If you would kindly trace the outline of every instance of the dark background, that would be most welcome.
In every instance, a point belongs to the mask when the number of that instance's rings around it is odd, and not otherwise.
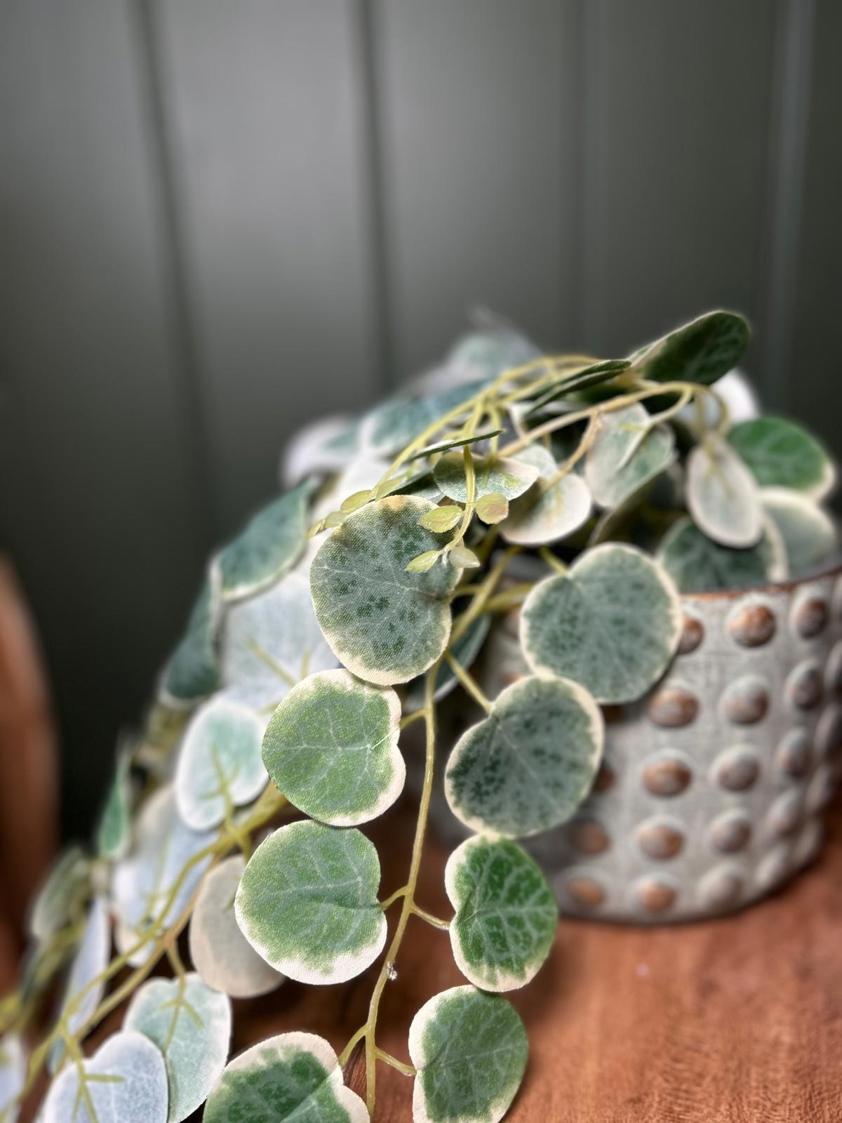
[[[209,550],[275,488],[278,450],[291,431],[320,413],[361,407],[440,355],[464,326],[467,309],[478,302],[508,316],[546,347],[614,354],[710,306],[731,306],[750,314],[756,335],[747,364],[771,409],[799,414],[839,449],[842,222],[842,4],[837,0],[0,0],[0,541],[16,565],[39,624],[63,734],[65,828],[84,832],[106,780],[117,729],[137,716],[162,658],[179,630]]]

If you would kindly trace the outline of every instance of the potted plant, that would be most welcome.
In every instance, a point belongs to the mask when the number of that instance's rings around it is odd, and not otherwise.
[[[377,1063],[392,1065],[413,1078],[416,1120],[495,1121],[506,1113],[526,1069],[526,1029],[503,993],[529,983],[551,950],[559,907],[613,918],[672,919],[733,908],[774,886],[809,857],[818,844],[816,817],[836,774],[839,708],[824,701],[841,687],[842,648],[830,649],[841,602],[830,567],[838,546],[834,524],[821,506],[833,483],[833,467],[819,443],[791,421],[731,414],[747,391],[731,374],[749,338],[743,318],[717,310],[620,359],[543,355],[508,329],[469,338],[425,384],[350,423],[324,424],[295,443],[286,464],[292,487],[217,554],[141,734],[120,749],[114,782],[91,850],[64,853],[31,910],[31,946],[20,990],[3,1005],[0,1104],[7,1121],[46,1068],[53,1074],[41,1114],[44,1123],[179,1123],[203,1104],[206,1123],[304,1118],[360,1121],[375,1116]],[[366,1018],[340,1051],[306,1030],[271,1037],[229,1061],[232,999],[267,994],[290,980],[339,984],[378,962]],[[445,928],[465,984],[434,996],[419,1009],[408,1031],[408,1061],[383,1052],[376,1037],[381,999],[410,921]],[[378,852],[361,828],[391,807],[404,788],[413,741],[422,729],[413,844],[402,888],[382,899]],[[442,741],[447,742],[441,785],[451,818],[464,832],[444,871],[452,917],[433,917],[416,896]],[[27,1056],[22,1040],[65,967],[59,1011]],[[85,1056],[87,1034],[117,1009],[125,1009],[122,1028]],[[342,1070],[358,1048],[365,1057],[366,1102],[346,1086]],[[163,962],[172,977],[148,977]]]

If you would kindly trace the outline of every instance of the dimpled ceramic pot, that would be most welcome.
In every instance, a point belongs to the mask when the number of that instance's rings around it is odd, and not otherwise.
[[[823,576],[753,591],[683,596],[685,622],[678,655],[662,681],[646,698],[632,705],[606,708],[605,761],[592,793],[572,822],[529,843],[554,883],[563,913],[639,924],[686,920],[735,911],[782,885],[816,855],[822,839],[821,813],[833,793],[842,762],[842,573],[838,569]],[[514,613],[498,627],[489,642],[483,670],[483,687],[491,697],[526,671],[517,642],[518,617]]]

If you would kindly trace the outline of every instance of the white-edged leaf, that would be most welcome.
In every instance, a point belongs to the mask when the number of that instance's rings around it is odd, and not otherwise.
[[[456,964],[469,981],[483,990],[499,992],[523,987],[534,977],[548,956],[554,941],[558,912],[556,897],[534,859],[512,841],[473,836],[461,844],[449,857],[445,871],[445,888],[456,913],[448,928]]]
[[[820,442],[797,423],[789,419],[763,416],[734,425],[728,433],[728,441],[747,465],[759,485],[764,488],[781,487],[800,491],[817,500],[828,494],[835,484],[836,472],[833,462]]]
[[[428,668],[443,653],[452,627],[449,600],[461,573],[445,559],[424,573],[408,573],[406,567],[414,557],[443,545],[440,537],[420,526],[418,520],[434,506],[427,501],[409,496],[391,496],[352,514],[319,549],[310,569],[311,592],[317,620],[329,645],[346,668],[361,678],[379,685],[390,685],[410,680]]]
[[[105,991],[105,979],[90,987],[100,976],[108,965],[111,947],[110,919],[106,900],[102,897],[95,897],[91,904],[83,933],[69,972],[62,1002],[62,1013],[66,1018],[70,1033],[78,1034],[83,1026],[96,1010]],[[63,1041],[58,1040],[51,1054],[51,1063],[54,1067],[64,1054]]]
[[[377,898],[380,879],[380,864],[375,846],[355,828],[340,830],[305,820],[279,828],[258,847],[247,864],[235,900],[235,913],[240,929],[257,952],[276,970],[297,981],[318,984],[343,982],[365,970],[381,952],[386,938],[386,920]]]
[[[645,378],[661,382],[680,380],[710,385],[737,365],[750,339],[749,325],[743,316],[726,310],[715,310],[706,313],[679,327],[660,339],[640,349],[632,356],[635,366]]]
[[[563,539],[571,534],[586,522],[591,512],[592,500],[587,484],[578,474],[568,473],[555,482],[540,481],[531,491],[511,504],[509,514],[498,526],[503,538],[510,543],[527,546],[549,544]]]
[[[357,422],[347,416],[335,415],[323,418],[299,430],[287,443],[282,457],[280,475],[282,485],[290,489],[312,474],[341,471],[353,458],[358,448],[359,434]]]
[[[129,962],[134,966],[143,965],[150,953],[150,943],[134,951],[135,945],[155,926],[159,935],[184,909],[209,862],[209,856],[196,860],[183,878],[182,869],[215,839],[215,831],[195,831],[185,824],[178,814],[172,785],[167,785],[156,792],[147,800],[136,820],[133,846],[128,855],[115,868],[113,883],[114,902],[117,914],[116,942],[121,954],[131,952]]]
[[[43,1110],[43,1123],[167,1123],[168,1097],[166,1068],[160,1051],[143,1035],[133,1032],[120,1032],[107,1039],[94,1056],[81,1062],[82,1077],[76,1064],[66,1067],[55,1079],[47,1095]]]
[[[568,677],[582,684],[599,702],[618,703],[632,701],[643,695],[662,675],[675,652],[681,632],[682,615],[678,593],[666,572],[655,561],[632,546],[606,543],[583,554],[565,575],[550,576],[534,586],[521,609],[521,644],[530,667]]]
[[[405,783],[405,764],[398,747],[401,706],[395,690],[373,687],[358,680],[343,669],[313,674],[293,688],[274,712],[263,738],[263,761],[275,784],[294,805],[311,817],[336,826],[358,825],[379,816],[397,799]]]
[[[203,1103],[221,1076],[229,1051],[231,1032],[231,1006],[228,996],[208,987],[197,975],[188,974],[179,979],[155,979],[145,982],[135,993],[125,1014],[124,1029],[142,1034],[160,1050],[165,1063],[169,1093],[168,1123],[180,1123]]]
[[[233,855],[207,873],[202,883],[190,921],[189,934],[190,955],[196,971],[206,984],[235,998],[247,998],[269,993],[283,983],[283,976],[270,967],[254,950],[242,934],[234,914],[234,899],[245,865],[243,855]]]
[[[223,616],[223,606],[219,576],[212,568],[201,589],[192,609],[184,634],[173,653],[164,671],[161,690],[164,700],[180,705],[190,704],[213,693],[219,686],[219,670],[217,640]]]
[[[577,683],[547,673],[523,678],[499,693],[488,716],[465,731],[456,743],[445,770],[445,795],[453,813],[470,829],[508,838],[525,837],[557,826],[572,815],[586,795],[597,772],[603,748],[603,724],[601,712],[588,692]]]
[[[684,517],[673,525],[658,547],[657,558],[681,593],[709,592],[724,589],[740,589],[763,585],[772,580],[779,580],[786,574],[780,570],[780,562],[767,525],[759,544],[745,549],[735,549],[718,545],[699,530],[689,517]]]
[[[757,486],[752,475],[739,457],[724,441],[712,434],[708,434],[702,443],[692,449],[686,462],[686,503],[691,516],[698,527],[710,538],[722,545],[737,548],[751,547],[758,542],[763,530],[763,515]]]
[[[803,493],[784,488],[770,488],[761,490],[761,499],[764,509],[781,534],[786,552],[790,577],[799,577],[828,563],[836,557],[840,544],[839,528],[829,514]]]
[[[194,714],[182,740],[175,775],[175,796],[179,814],[186,824],[195,830],[204,830],[220,825],[234,808],[249,803],[259,795],[267,783],[267,775],[261,758],[262,721],[248,708],[223,697],[216,697],[207,702]]]
[[[499,493],[511,501],[524,494],[538,477],[538,469],[522,460],[490,456],[474,459],[475,485],[475,499],[493,493]],[[467,502],[467,484],[463,454],[457,453],[441,457],[433,468],[434,480],[444,495],[460,503]]]
[[[131,752],[125,747],[118,752],[114,776],[106,800],[97,829],[97,849],[100,857],[113,861],[124,856],[131,841],[131,781],[130,776]]]
[[[26,1057],[20,1037],[15,1033],[10,1032],[0,1037],[0,1123],[16,1123],[18,1115],[18,1106],[16,1101],[24,1086],[26,1075]]]
[[[344,1084],[336,1053],[325,1040],[312,1034],[292,1032],[279,1035],[260,1042],[238,1056],[226,1066],[219,1084],[208,1100],[202,1123],[287,1123],[368,1123],[369,1115],[361,1099]]]
[[[81,904],[88,890],[90,870],[90,863],[79,845],[71,845],[60,854],[53,864],[44,882],[34,899],[29,918],[29,931],[36,940],[45,941],[62,928],[71,920],[74,912]]]
[[[312,489],[311,483],[306,481],[258,512],[235,539],[222,549],[213,562],[213,568],[219,573],[222,595],[225,600],[235,600],[270,587],[293,565],[306,543],[308,502]]]
[[[639,402],[621,410],[611,411],[600,416],[597,435],[585,458],[585,478],[597,503],[603,508],[612,509],[618,507],[668,467],[675,457],[673,430],[667,425],[652,425],[652,418]]]
[[[459,986],[435,995],[415,1015],[409,1031],[409,1053],[417,1071],[413,1096],[413,1123],[498,1123],[506,1113],[522,1081],[528,1054],[526,1031],[518,1014],[507,1000],[497,995],[485,994],[471,986]]]
[[[261,711],[274,707],[286,695],[293,684],[311,672],[336,667],[337,661],[324,639],[314,614],[307,578],[294,571],[270,591],[233,606],[228,611],[223,633],[221,658],[224,695],[231,700]]]

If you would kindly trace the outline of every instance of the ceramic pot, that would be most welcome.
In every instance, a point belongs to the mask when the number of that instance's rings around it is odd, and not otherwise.
[[[572,821],[527,843],[553,881],[563,913],[617,921],[653,923],[696,919],[735,911],[784,884],[818,853],[822,837],[821,812],[833,794],[842,759],[842,569],[825,575],[757,590],[683,596],[685,624],[678,653],[666,675],[647,697],[631,705],[606,708],[605,760],[591,795]],[[484,690],[492,697],[527,671],[517,642],[518,618],[514,612],[494,630],[479,672]]]

